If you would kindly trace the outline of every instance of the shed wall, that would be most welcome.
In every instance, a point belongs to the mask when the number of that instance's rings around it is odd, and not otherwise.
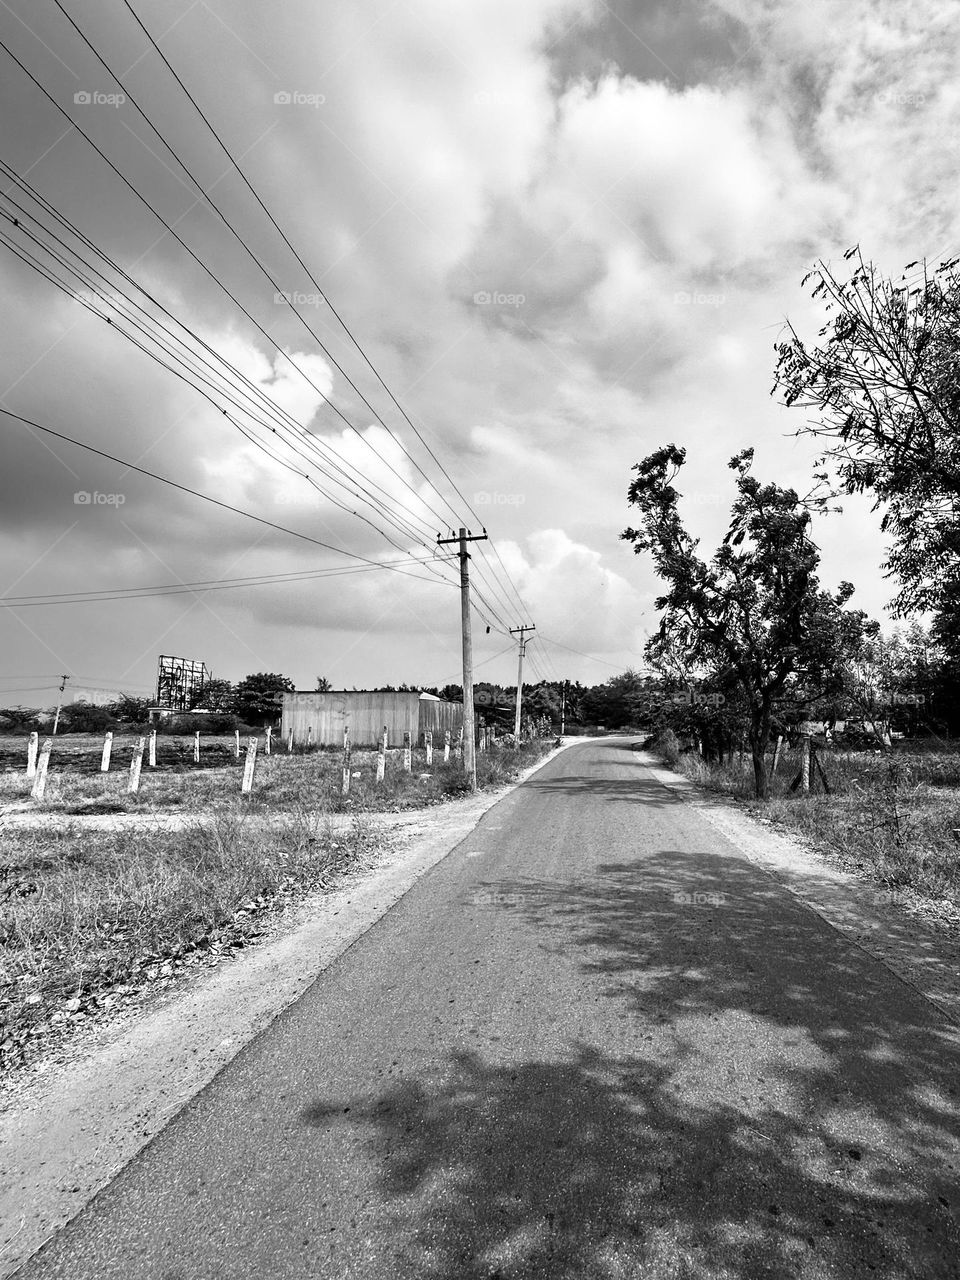
[[[410,733],[412,741],[416,742],[419,730],[419,697],[415,692],[330,691],[326,692],[301,692],[284,694],[282,710],[282,733],[285,738],[292,729],[295,743],[304,744],[307,740],[307,728],[312,727],[312,741],[319,745],[342,745],[345,728],[349,730],[350,743],[357,746],[376,746],[385,725],[388,733],[388,747],[402,746],[404,732]]]
[[[419,732],[421,736],[428,730],[433,733],[435,742],[446,730],[450,730],[452,736],[455,740],[459,733],[463,717],[463,704],[443,701],[422,700],[419,704]]]

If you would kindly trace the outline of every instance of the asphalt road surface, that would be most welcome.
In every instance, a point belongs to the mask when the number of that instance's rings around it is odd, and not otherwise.
[[[563,752],[488,812],[470,837],[422,880],[235,1060],[87,1208],[17,1274],[25,1280],[173,1280],[307,1277],[452,1280],[492,1277],[682,1280],[687,1277],[960,1277],[960,1054],[956,1032],[914,991],[839,935],[720,837],[697,811],[652,777],[625,742],[602,740]]]

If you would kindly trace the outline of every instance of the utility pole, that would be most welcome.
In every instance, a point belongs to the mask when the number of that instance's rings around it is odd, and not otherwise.
[[[510,634],[520,634],[519,649],[518,674],[514,734],[517,747],[519,747],[520,741],[521,711],[522,703],[522,680],[523,660],[527,641],[525,637],[525,632],[536,630],[532,624],[510,629]]]
[[[564,679],[561,689],[561,713],[560,736],[563,737],[565,730],[565,693],[567,681]]]
[[[474,535],[462,526],[457,536],[446,539],[437,536],[437,545],[459,544],[460,566],[463,681],[463,763],[471,791],[475,792],[477,788],[474,724],[473,675],[472,641],[470,603],[468,542],[487,540],[486,530],[480,535]]]
[[[66,684],[70,677],[66,674],[62,674],[60,683],[58,700],[52,732],[53,737],[57,734],[58,726],[62,708],[63,694]]]

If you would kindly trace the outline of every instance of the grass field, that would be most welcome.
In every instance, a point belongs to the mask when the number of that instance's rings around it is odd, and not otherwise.
[[[910,888],[930,898],[960,903],[960,753],[944,750],[912,751],[906,743],[887,753],[868,751],[820,750],[820,757],[831,792],[827,794],[818,775],[812,773],[810,794],[789,791],[800,769],[800,750],[784,751],[771,784],[771,798],[764,803],[753,799],[753,773],[749,755],[745,755],[742,768],[736,759],[730,764],[707,763],[694,753],[683,753],[673,765],[692,780],[709,789],[738,799],[766,818],[794,829],[837,857],[841,863],[869,873],[887,889]]]
[[[36,806],[46,812],[73,815],[167,811],[198,812],[239,797],[247,739],[241,738],[241,759],[236,759],[234,736],[202,739],[200,765],[193,761],[194,736],[157,735],[157,767],[149,767],[145,751],[139,791],[127,794],[129,765],[137,735],[118,735],[114,739],[110,773],[100,774],[102,738],[92,735],[66,735],[55,739],[44,800]],[[451,763],[444,765],[442,748],[434,751],[432,766],[427,766],[425,750],[413,750],[411,772],[403,770],[401,749],[387,751],[384,782],[376,784],[376,750],[353,750],[349,797],[342,798],[342,751],[325,749],[298,750],[289,756],[283,744],[266,757],[261,736],[253,792],[242,801],[250,809],[286,809],[298,803],[327,811],[388,811],[416,807],[465,791],[463,771],[451,752]],[[32,782],[25,777],[26,738],[0,737],[0,805],[29,801]],[[516,752],[494,750],[478,754],[478,781],[483,787],[508,779]],[[529,764],[530,750],[520,753]]]
[[[340,752],[281,753],[259,761],[253,794],[240,796],[242,765],[233,755],[233,738],[204,742],[200,769],[192,763],[193,739],[158,738],[158,768],[144,767],[140,793],[125,793],[132,740],[115,739],[114,769],[108,776],[99,774],[101,738],[79,736],[57,739],[45,803],[34,806],[24,774],[25,739],[4,739],[0,749],[0,1067],[19,1067],[99,1010],[138,1000],[147,987],[166,984],[250,941],[276,907],[326,885],[334,873],[375,856],[385,840],[369,814],[437,805],[467,790],[462,768],[436,754],[428,771],[424,752],[415,752],[412,772],[402,770],[401,752],[390,751],[383,785],[375,782],[376,752],[354,752],[350,796],[341,797],[342,765]],[[499,748],[478,754],[478,781],[483,788],[508,781],[551,749],[548,742],[531,742],[517,751]],[[83,820],[107,813],[128,813],[135,821],[104,829]],[[171,829],[150,819],[172,812],[183,816]],[[3,826],[3,806],[18,815]],[[19,820],[25,806],[40,819]]]

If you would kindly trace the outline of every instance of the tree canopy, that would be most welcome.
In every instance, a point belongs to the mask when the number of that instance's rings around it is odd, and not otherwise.
[[[641,511],[641,527],[626,529],[620,537],[633,543],[636,554],[649,553],[667,590],[655,603],[663,613],[658,634],[647,645],[647,656],[662,665],[669,654],[686,679],[705,676],[739,691],[746,706],[757,796],[765,797],[768,789],[766,754],[776,706],[788,697],[798,708],[842,687],[846,662],[861,649],[865,636],[878,628],[862,612],[845,609],[854,588],[843,582],[836,594],[821,590],[816,573],[821,555],[810,537],[811,512],[822,509],[826,500],[813,494],[804,498],[773,483],[762,485],[751,473],[753,449],[742,450],[729,464],[736,473],[737,494],[726,535],[709,563],[697,555],[698,542],[685,530],[679,511],[680,494],[674,485],[687,454],[671,443],[633,467],[637,475],[628,490],[628,500]]]
[[[885,566],[900,582],[893,606],[901,617],[915,610],[944,609],[947,597],[960,591],[960,357],[960,260],[952,259],[931,271],[925,262],[910,263],[900,281],[889,280],[854,247],[844,255],[851,268],[844,280],[822,261],[802,282],[814,281],[812,297],[822,301],[829,317],[814,344],[804,342],[790,323],[786,340],[778,344],[774,392],[787,404],[814,410],[817,416],[799,430],[824,439],[825,450],[817,465],[833,467],[842,492],[871,492],[883,510],[882,529],[892,535],[893,545]]]

